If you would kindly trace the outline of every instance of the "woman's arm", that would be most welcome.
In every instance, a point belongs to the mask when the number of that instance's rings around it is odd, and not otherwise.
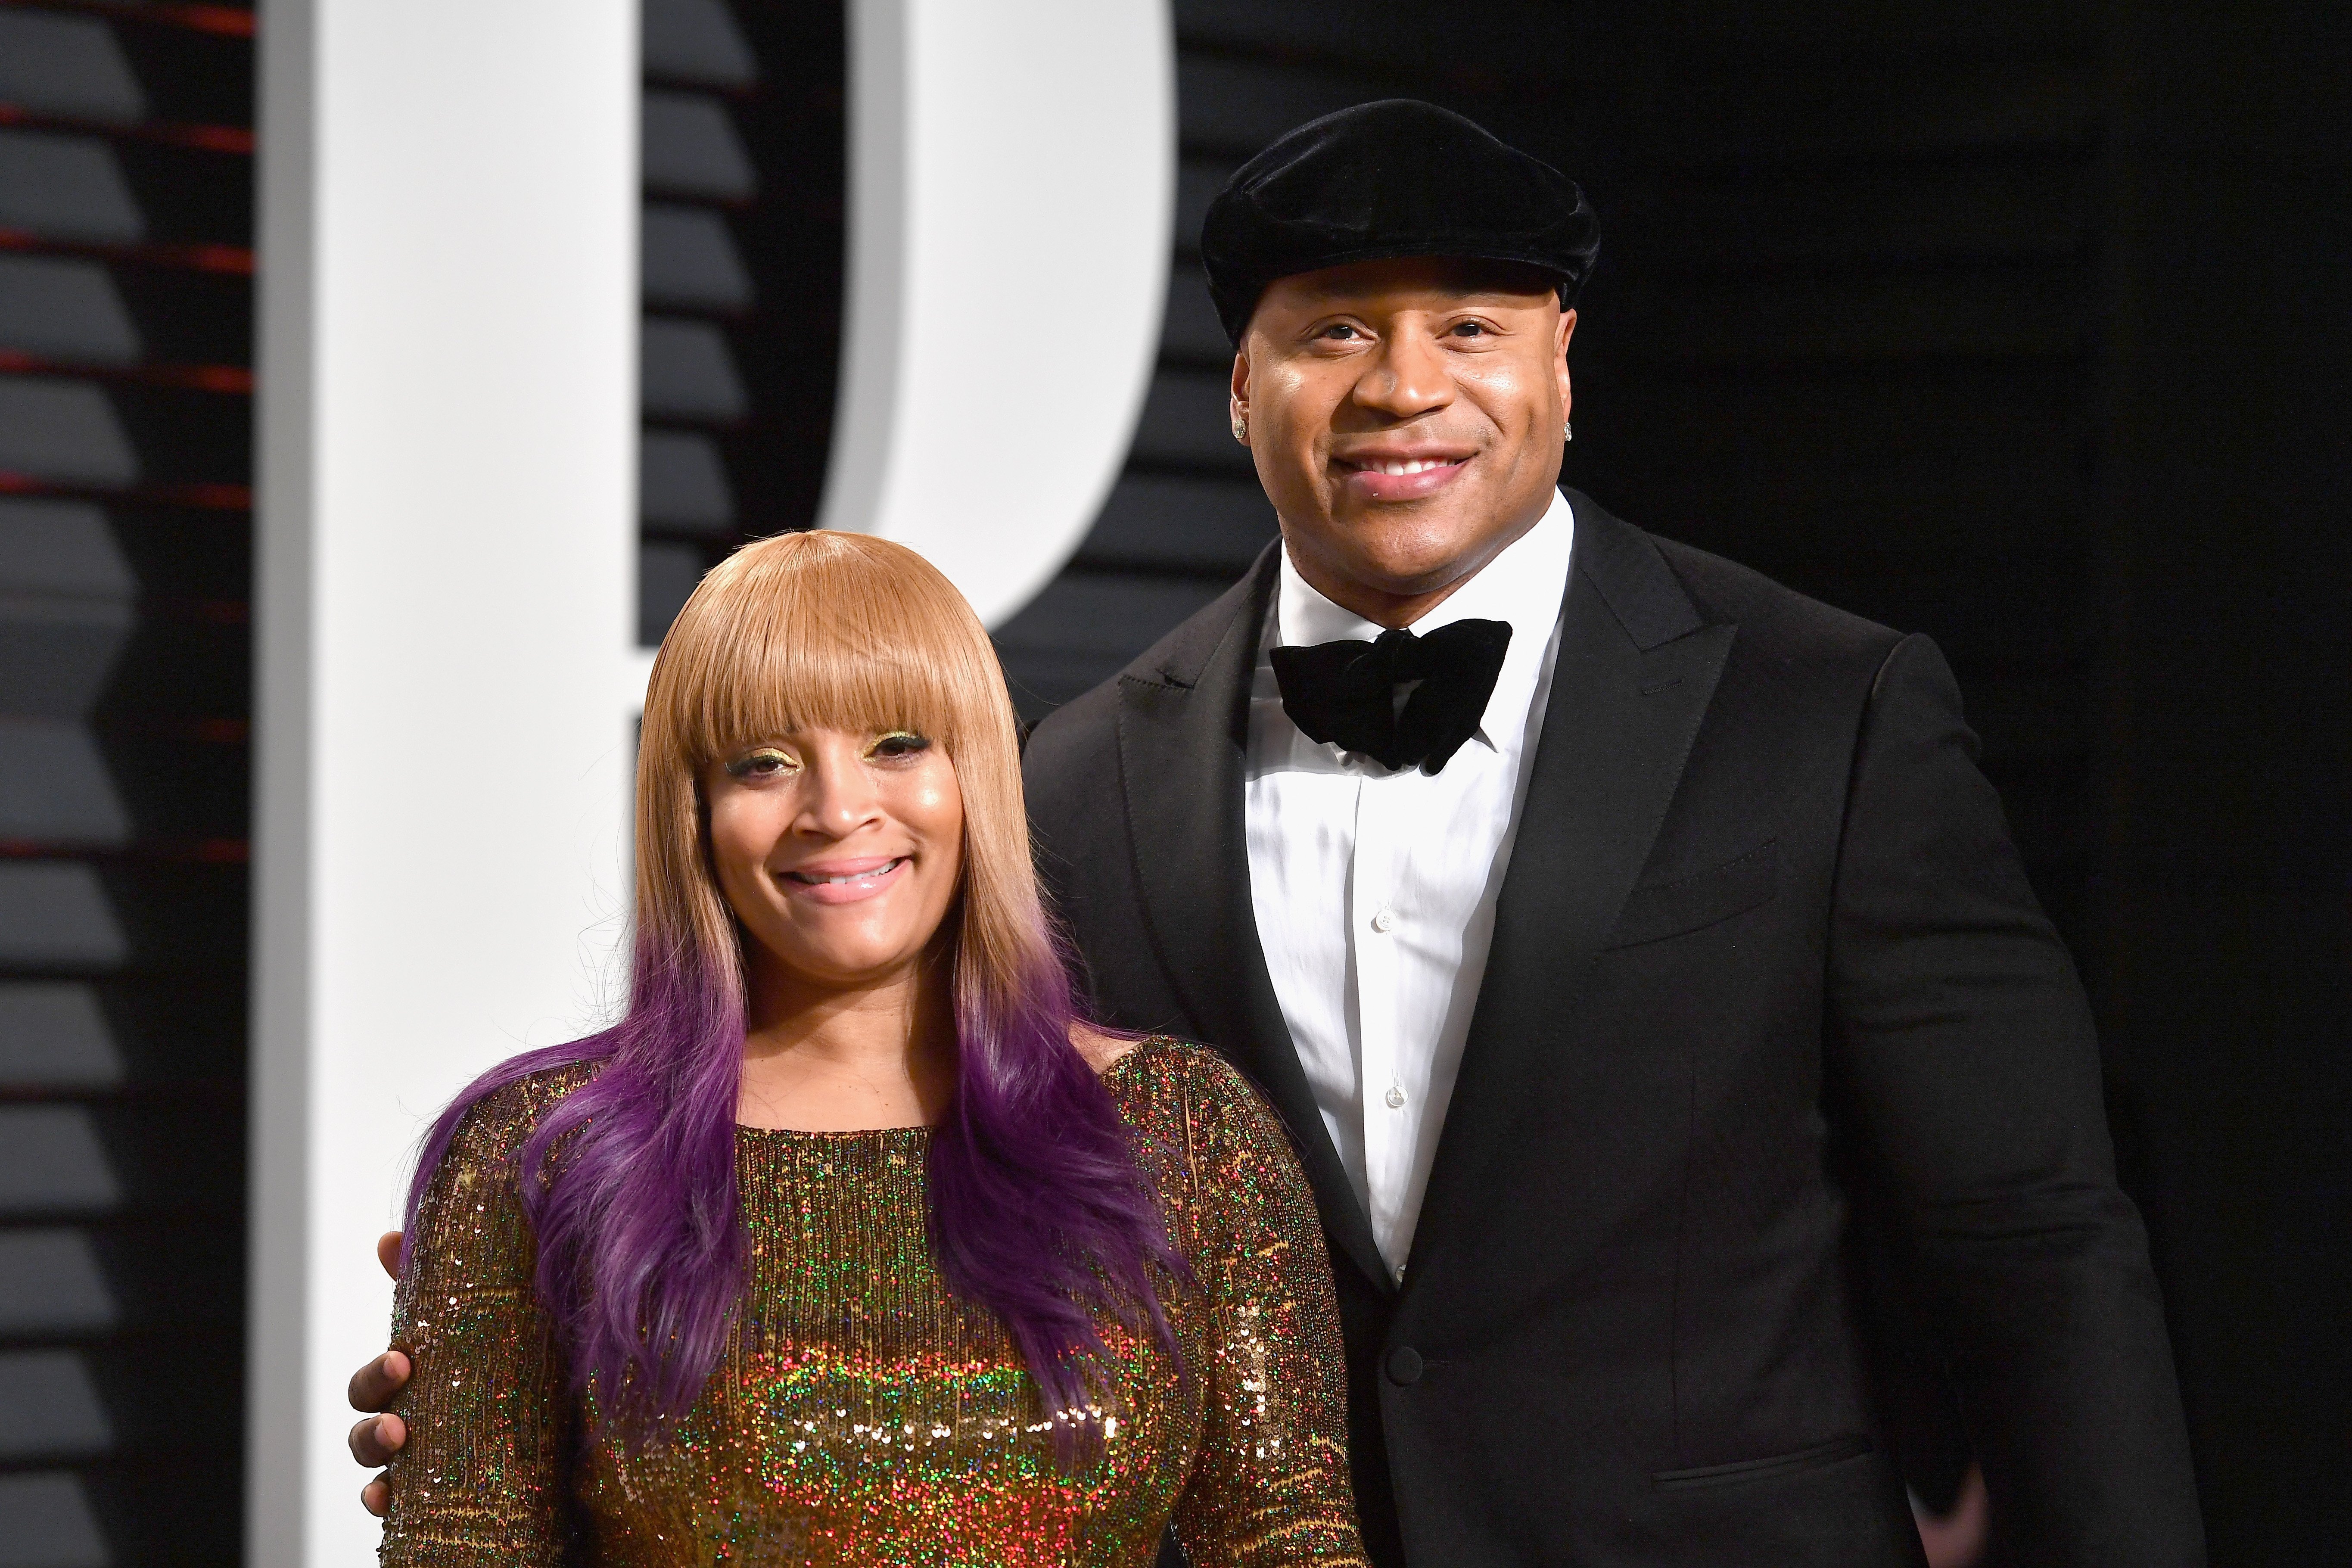
[[[569,1542],[568,1472],[572,1403],[551,1321],[532,1292],[535,1247],[521,1208],[513,1161],[540,1107],[528,1080],[488,1096],[468,1114],[434,1176],[408,1240],[407,1260],[397,1287],[392,1342],[413,1361],[414,1373],[393,1409],[406,1422],[410,1438],[387,1472],[391,1495],[382,1555],[383,1568],[557,1568]]]
[[[1213,1323],[1209,1364],[1187,1367],[1190,1375],[1206,1378],[1206,1419],[1200,1453],[1176,1510],[1175,1527],[1192,1568],[1268,1568],[1275,1564],[1361,1564],[1365,1562],[1349,1480],[1344,1359],[1332,1275],[1314,1199],[1285,1131],[1269,1108],[1233,1068],[1202,1052],[1207,1069],[1184,1096],[1182,1192],[1168,1194],[1179,1210],[1180,1239],[1195,1271]]]

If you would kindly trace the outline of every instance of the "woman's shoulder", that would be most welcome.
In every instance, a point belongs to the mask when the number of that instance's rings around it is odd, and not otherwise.
[[[595,1077],[603,1063],[574,1059],[528,1070],[485,1091],[467,1107],[452,1132],[446,1159],[472,1164],[504,1162],[519,1151],[551,1109]]]
[[[1279,1119],[1260,1090],[1225,1058],[1209,1047],[1171,1037],[1152,1036],[1129,1045],[1103,1072],[1103,1082],[1128,1120],[1148,1133],[1179,1134],[1191,1138],[1271,1135],[1289,1145]]]

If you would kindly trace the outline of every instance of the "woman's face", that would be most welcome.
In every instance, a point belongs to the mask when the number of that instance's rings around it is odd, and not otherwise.
[[[815,729],[774,736],[740,749],[708,767],[703,779],[714,865],[722,894],[757,945],[793,976],[824,988],[872,983],[917,963],[932,942],[955,896],[961,868],[963,810],[957,777],[944,749],[926,737],[903,731],[863,731]]]

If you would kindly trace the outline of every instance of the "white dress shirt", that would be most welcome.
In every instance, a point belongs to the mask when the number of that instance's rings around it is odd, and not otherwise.
[[[1247,847],[1255,923],[1285,1021],[1330,1136],[1369,1217],[1384,1261],[1401,1278],[1487,960],[1496,905],[1549,692],[1574,530],[1573,509],[1558,494],[1544,518],[1412,627],[1419,635],[1471,617],[1508,622],[1513,632],[1480,728],[1437,774],[1389,771],[1373,760],[1307,738],[1286,714],[1266,650],[1275,646],[1375,637],[1382,631],[1308,586],[1284,553],[1276,598],[1262,637],[1250,710],[1245,785]]]

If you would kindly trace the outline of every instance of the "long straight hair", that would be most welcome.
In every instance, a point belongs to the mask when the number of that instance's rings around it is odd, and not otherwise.
[[[1188,1279],[1113,1100],[1069,1037],[1075,1012],[1070,970],[1038,889],[1021,788],[1016,721],[989,637],[959,592],[914,551],[868,535],[808,531],[750,544],[705,577],[662,642],[647,692],[636,772],[634,963],[626,1015],[601,1034],[509,1059],[474,1082],[443,1112],[426,1137],[407,1202],[410,1231],[433,1175],[467,1112],[486,1095],[551,1067],[596,1063],[594,1074],[547,1111],[520,1151],[517,1178],[539,1247],[535,1289],[564,1336],[576,1383],[629,1446],[643,1446],[692,1405],[725,1348],[745,1282],[736,1177],[737,1115],[746,1026],[744,933],[718,889],[709,857],[704,770],[747,744],[804,728],[909,729],[942,745],[954,768],[965,812],[961,884],[943,933],[950,970],[958,1063],[950,1102],[929,1143],[929,1245],[950,1289],[1001,1316],[1038,1385],[1065,1462],[1096,1425],[1104,1378],[1097,1313],[1174,1344],[1152,1279]]]

